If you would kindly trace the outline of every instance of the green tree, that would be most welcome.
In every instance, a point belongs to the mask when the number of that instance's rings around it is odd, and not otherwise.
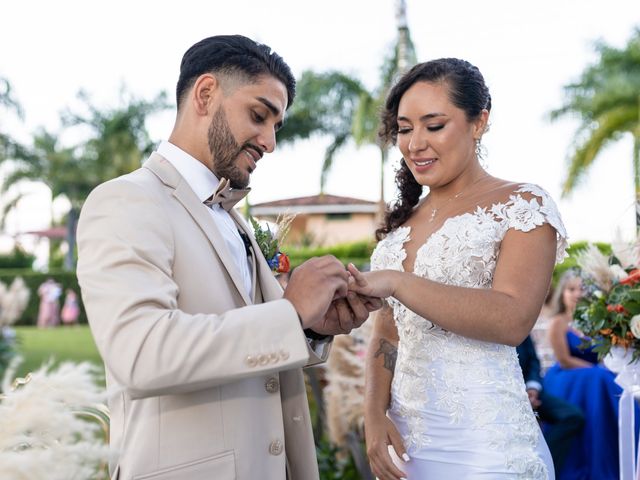
[[[404,1],[397,1],[398,37],[390,52],[384,59],[380,69],[380,83],[373,91],[362,91],[352,123],[352,131],[356,146],[360,147],[364,145],[374,145],[379,149],[380,157],[380,215],[382,216],[386,206],[384,196],[384,170],[388,157],[388,147],[382,143],[378,137],[379,116],[390,88],[398,77],[408,70],[410,66],[416,63],[416,57],[415,50],[406,21],[406,12]]]
[[[398,36],[391,49],[391,53],[384,58],[380,71],[380,85],[372,90],[367,90],[359,80],[345,73],[334,71],[323,73],[305,71],[298,82],[298,94],[289,114],[287,122],[277,138],[282,143],[308,138],[314,134],[327,135],[331,141],[325,152],[320,181],[320,192],[324,192],[326,181],[332,167],[336,153],[352,138],[357,147],[365,145],[375,145],[379,148],[381,161],[380,196],[381,206],[384,210],[384,168],[388,155],[387,148],[379,143],[377,133],[379,122],[379,112],[389,88],[398,75],[403,72],[416,61],[415,52],[406,21],[405,0],[398,0],[396,14],[398,29]]]
[[[14,114],[20,119],[23,119],[23,111],[20,104],[13,94],[12,87],[9,81],[5,77],[0,77],[0,109],[5,110]],[[20,151],[20,146],[17,142],[13,140],[11,136],[3,130],[3,126],[1,121],[5,116],[0,116],[0,161],[5,158],[14,155],[16,151]]]
[[[85,111],[81,113],[67,111],[62,116],[63,131],[59,134],[53,134],[42,128],[33,136],[33,146],[14,149],[13,154],[0,158],[0,162],[4,160],[11,160],[11,168],[2,185],[0,193],[5,193],[11,187],[21,182],[27,181],[44,183],[51,191],[52,199],[63,197],[69,201],[70,207],[67,217],[67,241],[68,249],[64,268],[73,269],[75,264],[75,233],[79,211],[90,191],[100,183],[138,168],[153,148],[145,123],[148,116],[168,107],[165,93],[160,94],[150,101],[135,98],[122,89],[120,97],[120,105],[114,108],[102,110],[94,106],[86,93],[81,91],[78,95]],[[62,146],[60,138],[71,131],[84,134],[85,140],[71,146]],[[16,206],[23,194],[18,193],[5,204],[5,214]]]
[[[320,181],[320,190],[323,194],[328,173],[333,163],[335,155],[347,142],[351,138],[352,122],[361,93],[365,91],[360,81],[342,72],[334,71],[319,73],[311,71],[304,71],[297,83],[297,93],[295,102],[288,113],[285,125],[278,133],[278,142],[282,144],[294,142],[298,140],[307,139],[314,135],[329,136],[330,142],[325,152]]]
[[[609,46],[602,42],[598,42],[595,48],[599,59],[584,70],[577,81],[564,87],[565,102],[562,107],[551,112],[551,120],[570,115],[580,118],[580,125],[575,135],[571,153],[569,168],[563,183],[563,195],[569,194],[579,184],[601,151],[609,144],[629,135],[633,138],[633,150],[632,155],[636,200],[636,226],[640,231],[640,29],[636,29],[625,47],[620,49]]]

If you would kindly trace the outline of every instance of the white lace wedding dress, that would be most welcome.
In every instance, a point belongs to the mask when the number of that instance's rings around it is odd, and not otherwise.
[[[402,435],[411,460],[400,465],[410,479],[554,479],[553,463],[529,402],[514,347],[470,339],[444,330],[406,308],[393,298],[389,298],[399,335],[398,355],[391,390],[391,405],[388,414]],[[450,218],[417,250],[414,274],[445,284],[474,288],[490,288],[502,240],[509,228],[528,232],[547,222],[557,231],[557,262],[565,257],[566,233],[554,202],[544,190],[534,185],[522,184],[505,202]],[[378,244],[372,255],[372,270],[383,269],[403,270],[402,262],[407,257],[403,244],[409,240],[410,227],[399,227]]]

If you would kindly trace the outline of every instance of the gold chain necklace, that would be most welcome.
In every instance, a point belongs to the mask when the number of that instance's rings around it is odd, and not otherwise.
[[[430,217],[428,221],[429,223],[433,222],[439,210],[453,200],[459,197],[466,191],[477,183],[484,178],[488,176],[488,174],[485,174],[456,194],[450,197],[437,207],[431,206],[429,207],[432,209]]]

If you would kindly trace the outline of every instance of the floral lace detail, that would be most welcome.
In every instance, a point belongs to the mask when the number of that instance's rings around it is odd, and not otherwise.
[[[402,263],[406,257],[406,253],[403,248],[403,244],[409,240],[410,227],[400,227],[389,233],[382,242],[378,243],[371,256],[371,270],[392,269],[398,269],[402,270]]]
[[[556,231],[557,239],[556,262],[560,263],[567,257],[566,248],[568,247],[566,231],[555,203],[545,190],[536,185],[530,184],[524,184],[511,195],[507,204],[494,204],[490,210],[498,219],[505,220],[510,228],[527,232],[545,223],[549,223]],[[532,193],[535,197],[528,201],[516,194],[526,192]],[[540,198],[543,203],[539,204],[536,197]]]
[[[515,348],[466,338],[447,331],[407,309],[394,298],[389,298],[400,339],[396,367],[391,389],[391,412],[406,421],[407,429],[404,440],[410,454],[431,445],[438,448],[429,431],[439,426],[426,418],[446,418],[450,425],[462,425],[491,439],[489,448],[503,455],[506,469],[519,479],[547,479],[547,467],[536,452],[539,430],[526,394]],[[472,212],[449,218],[417,251],[413,272],[417,275],[445,284],[474,288],[491,288],[502,240],[510,228],[528,232],[548,222],[557,232],[556,260],[561,261],[566,255],[566,233],[555,204],[548,194],[537,185],[523,184],[511,194],[505,203],[497,203],[488,208],[478,207]],[[377,245],[371,257],[371,270],[386,269],[403,270],[402,262],[407,258],[404,245],[410,238],[410,227],[399,227]],[[523,198],[522,193],[531,193],[532,197]]]

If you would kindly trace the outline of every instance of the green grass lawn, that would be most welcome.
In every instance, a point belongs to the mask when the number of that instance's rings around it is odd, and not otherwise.
[[[45,362],[52,360],[54,365],[66,360],[75,362],[88,361],[97,365],[102,368],[102,363],[87,324],[77,326],[62,326],[44,329],[23,326],[15,327],[18,340],[17,346],[19,353],[23,358],[23,363],[18,367],[17,376],[23,376],[27,373],[37,369]]]

